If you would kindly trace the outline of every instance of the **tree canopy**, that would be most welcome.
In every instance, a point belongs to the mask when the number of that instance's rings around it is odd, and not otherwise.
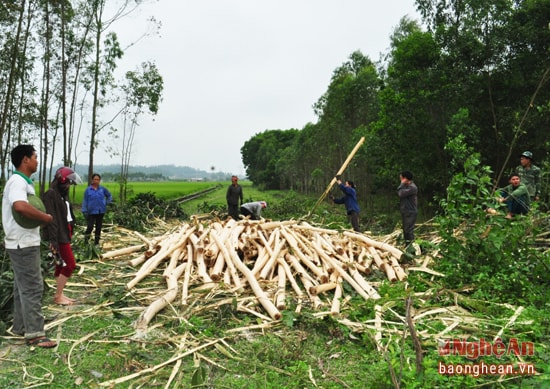
[[[248,177],[259,186],[295,189],[306,192],[319,191],[329,182],[359,138],[364,135],[367,140],[344,175],[353,178],[363,203],[369,193],[393,193],[400,170],[412,170],[425,193],[442,194],[451,180],[453,172],[446,146],[451,136],[462,134],[465,142],[479,152],[482,162],[493,169],[495,185],[504,184],[503,174],[519,164],[519,154],[525,150],[532,151],[538,164],[548,164],[548,148],[550,144],[550,89],[548,85],[550,77],[550,0],[511,1],[507,0],[450,2],[419,0],[415,3],[422,18],[419,22],[404,17],[391,36],[391,45],[384,63],[375,64],[359,51],[353,52],[341,66],[334,70],[329,86],[313,107],[318,119],[316,123],[308,123],[300,130],[270,130],[252,137],[241,150]],[[295,141],[285,143],[283,148],[278,142],[286,134]],[[262,164],[251,163],[261,158]]]

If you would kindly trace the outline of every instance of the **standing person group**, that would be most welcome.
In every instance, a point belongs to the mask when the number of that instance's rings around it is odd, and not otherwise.
[[[112,196],[109,190],[103,186],[100,186],[101,176],[95,172],[92,176],[91,184],[86,188],[83,199],[81,210],[87,221],[87,227],[85,233],[85,239],[88,240],[95,226],[94,240],[94,244],[98,245],[100,241],[103,223],[103,219],[106,212],[106,206],[112,202]]]
[[[231,179],[232,183],[229,186],[226,193],[226,198],[228,210],[228,215],[232,217],[235,220],[239,220],[239,207],[243,202],[243,191],[241,185],[238,184],[238,177],[234,174]]]
[[[40,227],[26,228],[19,225],[13,216],[13,212],[17,212],[29,219],[35,220],[43,225],[47,225],[53,221],[52,215],[41,211],[30,205],[27,199],[29,195],[35,195],[34,185],[30,177],[38,169],[38,159],[35,148],[31,145],[18,145],[11,152],[11,161],[16,169],[4,187],[2,203],[2,223],[5,235],[5,247],[13,269],[14,280],[13,295],[13,319],[12,332],[17,335],[24,336],[28,345],[45,348],[51,348],[57,346],[56,342],[47,338],[44,328],[44,318],[41,304],[44,288],[41,265],[40,248]]]
[[[348,180],[343,183],[340,176],[336,176],[336,181],[344,196],[340,198],[334,198],[334,196],[330,196],[331,200],[336,204],[345,204],[346,212],[350,221],[354,231],[360,232],[359,219],[359,215],[360,209],[358,204],[355,186],[353,181]]]
[[[61,167],[56,172],[48,190],[42,197],[47,212],[53,216],[53,221],[43,228],[42,232],[45,240],[49,241],[50,250],[54,255],[58,255],[61,260],[56,264],[54,274],[56,281],[56,290],[54,298],[55,303],[61,305],[73,305],[76,301],[64,295],[64,289],[66,284],[76,267],[76,261],[72,250],[71,243],[75,221],[75,218],[71,204],[69,202],[69,187],[83,182],[75,171],[68,167]]]

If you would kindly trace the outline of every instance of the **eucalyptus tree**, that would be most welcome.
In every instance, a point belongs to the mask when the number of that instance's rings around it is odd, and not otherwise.
[[[91,23],[91,28],[93,36],[93,59],[88,70],[90,77],[90,90],[92,95],[88,174],[89,180],[93,174],[95,151],[99,143],[99,135],[102,130],[109,127],[110,123],[123,111],[119,110],[106,120],[100,121],[100,111],[106,106],[111,96],[117,96],[113,92],[116,86],[114,75],[118,60],[122,57],[124,53],[118,40],[117,34],[109,30],[122,18],[127,16],[139,7],[144,0],[121,0],[115,3],[104,0],[91,0],[83,3],[85,12]],[[115,7],[113,11],[107,8],[108,4]]]
[[[279,163],[281,159],[287,155],[287,149],[293,145],[296,136],[299,130],[291,129],[289,130],[267,130],[261,133],[255,135],[245,142],[241,149],[242,161],[248,177],[253,183],[266,189],[281,189],[285,180]]]
[[[317,152],[316,163],[317,168],[322,170],[324,182],[328,182],[345,160],[349,152],[357,142],[359,135],[356,130],[367,126],[377,118],[379,106],[378,95],[381,83],[376,69],[372,61],[357,50],[351,54],[348,59],[341,66],[334,70],[328,89],[314,106],[314,111],[319,118],[317,125],[317,131],[312,140],[316,145]]]
[[[444,151],[445,137],[445,124],[447,120],[446,108],[452,104],[453,96],[453,80],[447,79],[443,70],[438,66],[441,53],[431,33],[422,31],[418,23],[407,18],[403,18],[391,37],[391,47],[384,86],[379,95],[380,101],[380,109],[378,119],[370,128],[365,148],[369,150],[369,166],[376,166],[376,187],[381,189],[385,188],[393,193],[395,180],[401,170],[410,170],[423,177],[423,185],[433,189],[445,187],[440,178],[444,175],[446,160]]]
[[[469,0],[448,2],[427,0],[417,0],[418,9],[442,54],[438,66],[444,70],[448,80],[452,80],[453,104],[447,107],[449,117],[461,108],[467,108],[473,121],[481,128],[479,144],[484,162],[496,167],[506,165],[505,157],[512,149],[518,153],[524,147],[543,152],[543,146],[549,139],[547,114],[529,107],[546,106],[550,95],[549,88],[543,86],[548,84],[548,55],[550,4],[549,0]]]
[[[126,200],[128,175],[134,141],[140,117],[147,113],[154,115],[158,114],[159,105],[162,100],[163,85],[163,79],[158,70],[157,66],[151,62],[143,62],[139,70],[135,71],[128,71],[126,74],[126,83],[122,86],[124,105],[122,112],[122,136],[121,155],[120,196],[120,200],[123,204]]]
[[[11,118],[14,114],[13,108],[13,104],[15,97],[17,81],[20,76],[21,69],[18,60],[20,58],[24,31],[24,26],[26,5],[26,1],[7,0],[2,2],[0,6],[0,26],[2,30],[1,38],[2,46],[1,52],[0,83],[2,92],[0,95],[0,100],[2,104],[0,115],[0,146],[2,151],[0,163],[1,167],[0,180],[2,183],[6,180],[5,174],[6,162],[11,142]]]

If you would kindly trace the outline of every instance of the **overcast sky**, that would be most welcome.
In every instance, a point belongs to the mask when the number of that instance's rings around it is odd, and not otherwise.
[[[163,100],[154,121],[144,118],[137,132],[131,165],[145,165],[172,164],[200,169],[221,171],[244,175],[240,151],[245,141],[263,130],[301,128],[317,121],[312,106],[327,90],[333,71],[348,59],[351,53],[358,50],[376,62],[389,46],[389,38],[403,16],[418,19],[413,0],[201,0],[162,0],[145,6],[138,12],[116,23],[115,28],[123,47],[145,32],[147,18],[153,16],[162,23],[160,35],[147,38],[127,50],[118,68],[125,70],[135,70],[142,61],[155,61],[164,81]],[[98,164],[121,163],[119,158],[110,159],[100,152],[95,159]]]

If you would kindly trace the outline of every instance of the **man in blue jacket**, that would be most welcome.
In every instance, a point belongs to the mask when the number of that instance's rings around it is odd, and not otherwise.
[[[348,180],[344,184],[339,176],[336,176],[337,183],[344,195],[343,197],[339,198],[330,197],[335,204],[344,204],[346,208],[347,214],[352,226],[354,231],[360,232],[359,221],[359,213],[360,209],[357,200],[355,186],[353,182]]]

